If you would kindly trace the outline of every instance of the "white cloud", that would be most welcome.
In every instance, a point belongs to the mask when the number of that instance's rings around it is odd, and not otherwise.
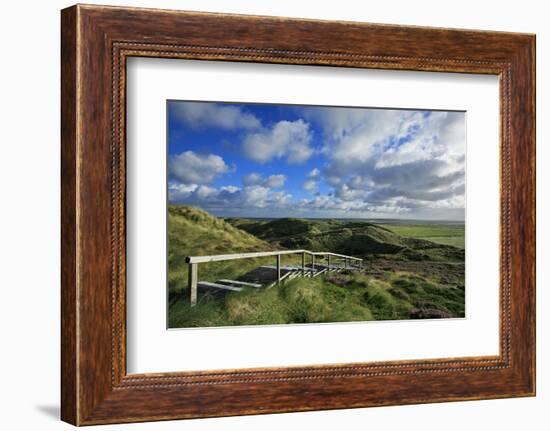
[[[272,175],[268,177],[265,181],[265,186],[272,189],[273,188],[280,188],[284,186],[286,180],[286,176],[282,174],[275,174],[277,175]]]
[[[314,151],[311,145],[312,136],[308,124],[301,119],[294,121],[281,121],[275,124],[272,128],[250,133],[244,138],[242,146],[244,155],[250,159],[262,163],[275,159],[284,159],[291,164],[299,164],[304,162],[312,156]]]
[[[344,201],[352,201],[365,199],[368,194],[366,191],[360,188],[351,188],[348,184],[343,183],[339,187],[335,189],[335,196],[339,198]]]
[[[220,209],[227,211],[260,210],[262,209],[273,208],[277,210],[283,210],[291,203],[292,195],[284,191],[275,191],[267,187],[260,185],[251,185],[241,188],[231,185],[218,188],[202,185],[184,185],[176,183],[169,183],[169,203],[195,205],[207,210]]]
[[[305,199],[299,202],[299,208],[310,213],[320,213],[327,216],[364,217],[370,216],[391,217],[397,214],[404,214],[409,213],[411,209],[401,204],[398,201],[388,202],[382,205],[373,205],[361,200],[344,200],[334,196],[323,195],[325,196],[317,196],[312,199]]]
[[[245,186],[259,185],[265,187],[269,189],[279,188],[283,187],[286,181],[287,177],[283,174],[277,174],[271,175],[264,179],[260,174],[256,173],[252,173],[243,177],[243,182]]]
[[[240,188],[235,186],[229,185],[228,186],[224,186],[220,187],[220,191],[225,191],[230,193],[234,193],[240,190]]]
[[[426,118],[418,119],[412,126],[417,130],[412,138],[402,145],[386,150],[378,159],[374,167],[378,168],[402,165],[424,160],[431,160],[436,159],[444,161],[446,172],[455,171],[463,167],[465,148],[465,134],[464,119],[462,115],[456,113],[440,112],[434,112]]]
[[[460,112],[430,112],[399,110],[332,109],[306,108],[303,115],[311,121],[316,121],[323,130],[324,141],[322,151],[328,161],[321,173],[327,184],[333,187],[332,207],[360,208],[365,211],[390,211],[401,212],[405,209],[418,212],[447,208],[455,210],[464,200],[465,162],[465,115]],[[312,190],[315,185],[308,179],[303,187]]]
[[[279,191],[277,192],[273,192],[270,197],[270,204],[274,206],[278,209],[283,208],[290,204],[291,204],[292,195],[283,191]]]
[[[168,193],[170,202],[181,202],[190,198],[193,197],[198,200],[205,201],[214,196],[218,194],[218,190],[212,187],[204,185],[191,184],[187,185],[184,184],[171,182],[168,186]]]
[[[312,179],[308,179],[303,183],[303,187],[306,191],[313,192],[318,188],[318,182]]]
[[[261,175],[257,173],[251,173],[243,177],[243,181],[244,185],[257,185],[261,184],[263,180]]]
[[[321,171],[317,168],[313,168],[308,174],[308,178],[316,180],[320,178]]]
[[[199,198],[204,200],[216,195],[218,192],[215,188],[203,185],[201,185],[197,187],[197,188],[194,192],[196,193]]]
[[[326,147],[328,151],[332,150],[335,151],[334,158],[338,160],[346,160],[353,159],[363,163],[385,152],[390,139],[399,139],[405,136],[411,123],[410,118],[405,114],[399,111],[377,111],[366,118],[363,124],[343,135],[339,141],[334,141],[335,145]],[[412,114],[419,118],[422,116],[418,114]]]
[[[174,178],[185,184],[209,184],[217,177],[232,170],[229,167],[220,156],[212,154],[204,155],[197,154],[192,151],[186,151],[177,155],[170,156],[168,162],[169,175]]]
[[[319,185],[319,180],[321,175],[321,171],[317,168],[314,168],[308,173],[306,181],[303,184],[303,188],[307,191],[311,193],[315,192],[318,189]]]
[[[202,129],[208,127],[215,127],[230,130],[239,129],[257,129],[261,127],[261,121],[254,115],[247,112],[241,107],[219,103],[197,102],[172,102],[171,108],[177,118],[185,123],[193,129]]]
[[[187,185],[185,184],[171,182],[168,185],[168,198],[170,202],[179,202],[184,200],[188,198],[198,187],[198,185],[194,184]]]
[[[269,127],[249,128],[242,142],[243,155],[256,162],[281,161],[298,164],[306,161],[316,153],[325,159],[322,165],[303,173],[302,188],[308,192],[310,199],[295,200],[285,188],[287,177],[281,174],[267,176],[255,172],[242,178],[242,187],[228,185],[218,188],[211,187],[212,181],[232,169],[218,155],[199,155],[189,151],[170,158],[169,163],[171,178],[184,184],[170,185],[170,201],[195,205],[217,212],[232,212],[236,215],[246,213],[252,216],[298,215],[326,217],[392,217],[460,219],[464,217],[465,164],[465,114],[460,112],[431,112],[375,109],[305,108],[302,113],[306,120],[281,121]],[[314,149],[312,127],[313,122],[323,132]],[[327,193],[319,194],[320,184],[330,187]]]
[[[244,203],[249,206],[260,208],[264,207],[269,193],[269,188],[258,185],[251,185],[253,186],[248,186],[244,188]]]

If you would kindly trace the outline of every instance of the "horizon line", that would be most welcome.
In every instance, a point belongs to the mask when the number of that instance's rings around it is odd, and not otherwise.
[[[313,219],[322,220],[333,219],[356,220],[367,220],[390,221],[408,221],[431,222],[444,222],[461,223],[465,224],[465,219],[438,219],[416,218],[383,217],[360,217],[324,216],[290,216],[257,216],[235,215],[218,215],[208,210],[198,206],[178,203],[173,203],[167,202],[167,206],[178,206],[196,208],[218,218],[231,218],[254,219],[289,219],[293,218],[298,219]]]

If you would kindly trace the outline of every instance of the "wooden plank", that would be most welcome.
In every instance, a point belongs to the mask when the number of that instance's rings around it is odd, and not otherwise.
[[[297,267],[289,266],[281,266],[281,270],[284,271],[297,271],[301,270]],[[262,268],[277,269],[277,266],[275,265],[263,265],[259,267]]]
[[[329,252],[309,252],[317,256],[330,256],[342,258],[347,258],[353,260],[361,261],[364,259],[351,256],[345,255]]]
[[[235,280],[223,279],[221,279],[217,281],[231,284],[236,284],[244,286],[249,287],[261,288],[262,286],[261,284],[246,282]]]
[[[276,262],[277,280],[277,284],[279,284],[281,279],[281,255],[277,255],[276,258]]]
[[[188,283],[190,291],[190,300],[191,306],[195,306],[197,301],[197,292],[198,270],[198,265],[195,263],[189,263],[188,279]]]
[[[282,276],[277,282],[277,280],[273,282],[267,286],[268,289],[273,287],[274,286],[279,284],[283,281],[287,279],[291,280],[290,276],[294,273],[292,272],[288,272]]]
[[[328,271],[327,270],[326,268],[323,269],[315,273],[313,273],[312,277],[317,277],[317,276],[322,274]]]
[[[78,108],[77,59],[78,40],[77,31],[77,8],[74,6],[63,11],[61,17],[61,101],[61,218],[61,319],[61,419],[72,424],[79,423],[78,406],[79,401],[77,369],[78,359],[78,287],[77,239],[78,235],[77,204],[77,158],[77,112]]]
[[[244,288],[240,287],[235,287],[217,283],[202,281],[198,283],[198,287],[203,288],[213,288],[222,290],[226,290],[240,292]]]
[[[308,254],[314,256],[324,256],[328,255],[336,257],[346,258],[359,261],[363,259],[329,252],[312,252],[308,250],[298,249],[296,250],[284,250],[278,251],[258,252],[231,254],[225,254],[205,256],[190,256],[186,258],[186,263],[200,263],[220,261],[233,260],[251,258],[288,255],[291,254]]]
[[[281,255],[295,254],[304,252],[307,253],[312,253],[308,251],[299,249],[301,250],[285,250],[279,251],[257,252],[246,253],[230,254],[226,254],[206,256],[190,256],[186,258],[186,263],[199,263],[221,261],[242,259],[249,258],[265,257]]]
[[[290,280],[291,280],[300,276],[301,276],[301,272],[294,272],[289,274],[291,275],[287,278]]]

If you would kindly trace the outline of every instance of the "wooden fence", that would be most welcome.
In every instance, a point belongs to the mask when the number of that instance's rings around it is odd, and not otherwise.
[[[314,277],[324,272],[339,269],[361,269],[363,259],[355,257],[329,252],[314,252],[302,249],[291,250],[227,254],[204,256],[190,256],[185,259],[189,266],[188,277],[188,282],[190,293],[190,302],[193,307],[197,301],[197,294],[199,282],[198,277],[198,265],[204,263],[243,259],[275,256],[276,281],[271,284],[279,284],[289,275],[288,271],[284,276],[281,276],[281,260],[282,256],[294,254],[302,254],[301,270],[296,271],[303,277],[309,276]],[[316,271],[316,257],[321,257],[327,258],[327,265]],[[230,280],[223,281],[245,286],[251,284],[249,283]],[[331,261],[338,260],[343,261],[343,265],[335,266],[331,265]],[[310,257],[310,267],[306,267],[306,256]],[[224,287],[221,285],[212,283],[208,283],[212,286]],[[231,287],[227,290],[234,290],[237,288]]]

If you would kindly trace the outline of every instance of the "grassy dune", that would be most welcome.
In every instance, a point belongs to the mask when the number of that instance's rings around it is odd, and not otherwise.
[[[376,257],[384,255],[399,259],[414,260],[451,261],[464,262],[463,241],[464,226],[446,225],[409,225],[403,224],[381,225],[363,221],[345,220],[320,220],[287,218],[271,220],[257,220],[230,218],[225,220],[232,225],[276,246],[289,249],[302,248],[318,251],[329,251],[362,257]],[[433,241],[432,238],[444,238],[450,243],[461,243],[463,248],[440,241]]]
[[[194,207],[170,205],[168,209],[168,282],[170,294],[179,293],[187,289],[187,276],[188,266],[185,262],[186,256],[275,250],[274,246],[235,227]],[[259,259],[248,259],[200,265],[200,279],[211,281],[221,277],[231,278],[236,277],[266,262]]]
[[[427,318],[464,317],[464,249],[427,240],[430,234],[436,239],[436,230],[415,231],[420,237],[414,237],[414,229],[402,234],[394,230],[394,226],[382,226],[361,221],[285,219],[270,220],[221,219],[214,217],[199,209],[181,206],[169,206],[169,288],[170,292],[169,327],[199,327],[268,324],[334,322]],[[315,251],[330,251],[362,257],[367,260],[366,271],[334,274],[313,278],[297,278],[278,287],[260,290],[245,290],[220,297],[200,295],[198,305],[191,308],[188,301],[186,256],[273,250],[303,248]],[[209,281],[225,278],[234,279],[260,265],[274,263],[272,258],[210,263],[199,265],[199,279]],[[293,258],[284,257],[284,265],[299,261],[297,256]]]

